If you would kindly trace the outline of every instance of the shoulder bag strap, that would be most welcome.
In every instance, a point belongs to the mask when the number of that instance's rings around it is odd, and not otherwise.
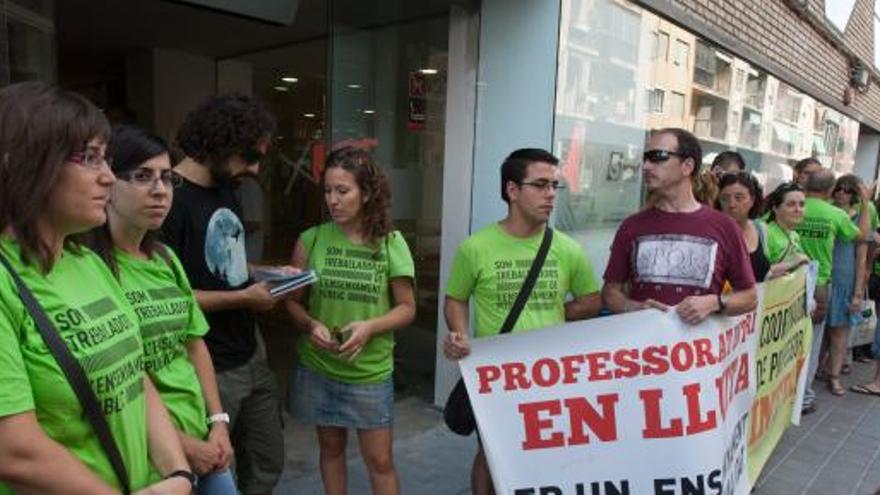
[[[48,348],[64,373],[81,404],[84,412],[92,426],[125,494],[130,494],[130,484],[127,470],[117,445],[113,437],[106,419],[101,409],[97,398],[82,367],[58,334],[45,312],[21,278],[11,265],[4,255],[0,252],[0,260],[14,280],[19,292],[20,297],[27,308]]]
[[[538,276],[545,261],[552,241],[553,231],[550,227],[547,227],[537,254],[531,265],[530,269],[513,305],[499,333],[507,333],[512,330],[532,291],[537,280]]]

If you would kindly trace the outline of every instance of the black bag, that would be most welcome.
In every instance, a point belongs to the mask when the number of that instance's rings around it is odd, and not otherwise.
[[[444,422],[451,431],[459,435],[468,436],[476,429],[476,422],[474,414],[463,379],[460,378],[450,393],[444,408]],[[500,330],[499,334],[510,332],[514,326],[532,291],[549,250],[553,235],[553,230],[548,227],[545,231],[540,247],[513,305]]]
[[[871,273],[869,277],[868,286],[868,298],[874,301],[880,302],[880,275],[873,273]]]
[[[0,254],[0,261],[13,278],[18,289],[20,297],[24,303],[43,339],[61,369],[64,373],[81,404],[85,414],[92,426],[120,484],[124,495],[131,493],[127,469],[96,396],[83,369],[78,361],[61,338],[45,312],[21,278],[12,267],[6,257]]]

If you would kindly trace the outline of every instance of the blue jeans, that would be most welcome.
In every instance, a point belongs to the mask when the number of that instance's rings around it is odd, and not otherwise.
[[[197,482],[196,495],[238,495],[238,491],[233,476],[229,470],[213,473],[203,476],[198,477]]]

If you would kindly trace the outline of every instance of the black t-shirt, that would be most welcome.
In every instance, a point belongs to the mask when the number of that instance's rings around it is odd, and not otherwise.
[[[244,230],[240,216],[240,207],[231,188],[219,187],[206,188],[185,180],[182,185],[175,190],[171,210],[162,227],[163,240],[174,249],[181,261],[194,289],[216,291],[236,290],[248,285],[248,274],[245,247]],[[205,313],[211,329],[204,337],[215,367],[219,371],[231,369],[246,363],[254,353],[256,348],[254,315],[247,309],[236,309]]]

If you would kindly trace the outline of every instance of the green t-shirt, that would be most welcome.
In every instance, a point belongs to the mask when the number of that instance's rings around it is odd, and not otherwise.
[[[799,234],[795,231],[787,233],[776,221],[767,223],[767,251],[769,263],[774,264],[790,260],[796,255],[804,253],[801,243]]]
[[[190,436],[201,439],[207,437],[206,408],[199,380],[194,367],[189,359],[186,344],[205,335],[209,327],[202,312],[195,301],[191,286],[177,257],[170,248],[165,248],[169,261],[157,253],[149,260],[138,259],[120,250],[115,250],[115,256],[119,271],[119,279],[126,297],[137,315],[143,342],[145,367],[163,400],[176,427]]]
[[[395,231],[379,241],[377,251],[368,246],[353,244],[332,221],[302,232],[300,240],[307,253],[309,268],[317,273],[318,281],[309,288],[308,306],[311,316],[324,324],[330,330],[341,329],[352,321],[362,321],[379,317],[390,311],[393,299],[389,283],[394,278],[414,278],[414,263],[407,244],[400,233]],[[385,381],[393,372],[394,332],[386,332],[369,340],[353,361],[334,353],[318,348],[305,336],[298,340],[297,348],[301,363],[313,370],[345,383],[375,383]]]
[[[97,255],[85,248],[76,253],[66,248],[49,273],[44,276],[33,264],[23,265],[17,244],[8,236],[0,236],[0,250],[31,290],[63,339],[84,369],[98,398],[129,473],[132,489],[144,488],[149,482],[151,469],[148,455],[142,345],[135,314],[111,272]],[[109,485],[119,487],[110,463],[85,415],[78,399],[35,326],[19,295],[11,276],[0,266],[0,408],[0,417],[33,411],[45,435],[63,446]],[[12,493],[10,489],[0,484],[0,494]],[[51,466],[46,466],[46,475],[51,477]]]
[[[509,234],[496,222],[473,234],[458,247],[446,289],[446,295],[465,302],[473,295],[475,303],[476,318],[475,335],[480,338],[498,333],[512,306],[541,244],[543,233],[526,239],[517,238]],[[563,233],[556,230],[548,254],[535,286],[512,331],[522,331],[560,324],[565,321],[564,304],[569,293],[576,297],[598,292],[599,285],[593,269],[579,244]]]
[[[834,243],[836,238],[840,238],[845,241],[852,241],[859,237],[860,231],[858,227],[849,217],[845,211],[821,199],[808,197],[806,202],[803,221],[795,228],[801,239],[801,245],[805,253],[812,259],[817,261],[819,266],[818,284],[823,285],[829,282],[831,272]]]

